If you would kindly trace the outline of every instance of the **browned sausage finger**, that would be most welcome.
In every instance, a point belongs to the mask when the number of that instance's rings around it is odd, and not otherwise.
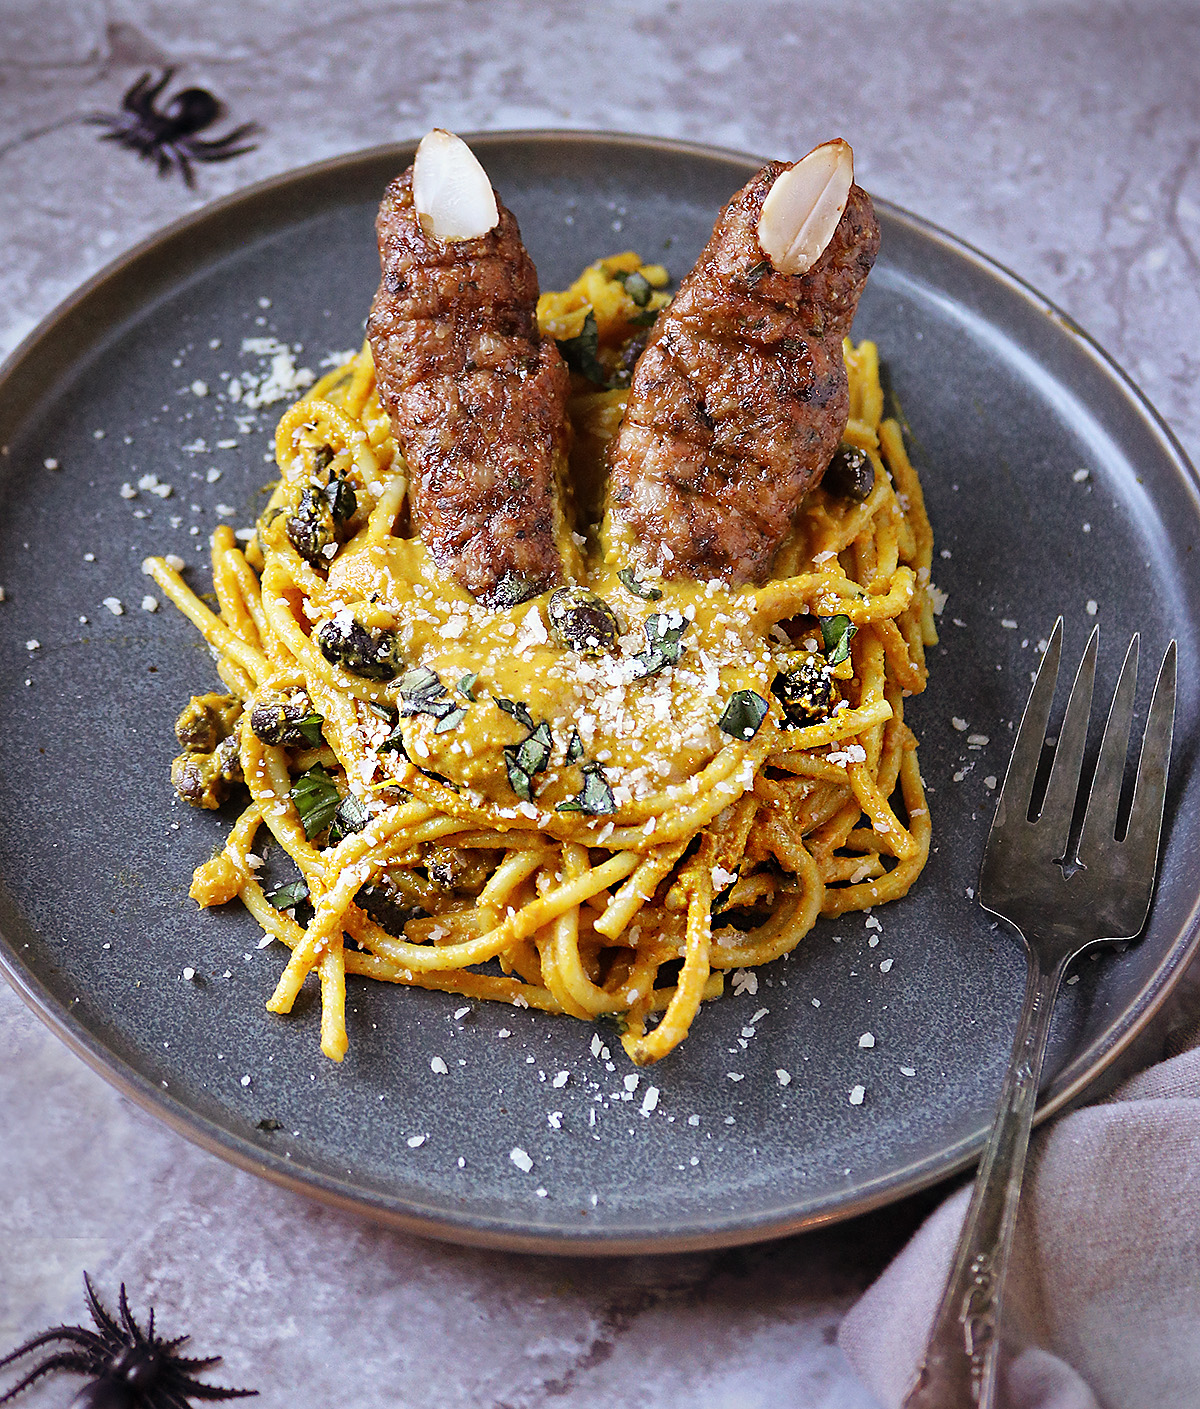
[[[623,423],[610,448],[609,506],[614,536],[625,539],[633,558],[670,576],[722,579],[732,584],[762,581],[806,491],[818,482],[839,444],[848,417],[848,389],[841,345],[879,246],[879,230],[870,199],[853,181],[851,150],[844,142],[827,143],[793,166],[771,162],[727,204],[704,251],[668,309],[659,318],[635,373]]]
[[[568,436],[565,404],[570,380],[554,341],[540,337],[536,322],[537,278],[512,214],[499,203],[475,158],[457,137],[435,131],[422,142],[415,165],[390,185],[376,219],[383,277],[367,324],[379,389],[411,474],[410,498],[415,526],[437,563],[474,596],[493,606],[507,606],[545,590],[563,577],[563,554],[572,551],[562,500]]]

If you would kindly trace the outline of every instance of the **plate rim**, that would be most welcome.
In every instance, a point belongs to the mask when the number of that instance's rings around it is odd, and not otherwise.
[[[198,1147],[242,1169],[302,1195],[416,1235],[498,1250],[570,1256],[693,1252],[765,1241],[857,1216],[948,1180],[977,1161],[988,1129],[983,1127],[939,1153],[898,1169],[848,1200],[807,1212],[743,1219],[723,1218],[700,1230],[638,1236],[589,1230],[548,1232],[472,1212],[424,1211],[413,1197],[396,1198],[313,1169],[300,1173],[292,1162],[252,1144],[158,1087],[73,1016],[20,961],[18,948],[0,927],[0,970],[18,995],[61,1041],[119,1092]],[[240,207],[254,207],[303,181],[320,181],[375,162],[410,160],[416,140],[382,143],[281,172],[209,202],[145,236],[74,289],[27,334],[0,365],[0,414],[27,361],[48,348],[59,329],[132,268],[203,224],[218,224]],[[1200,505],[1200,477],[1175,433],[1130,375],[1073,318],[1015,272],[964,239],[884,198],[872,198],[889,219],[974,265],[1051,322],[1120,385]],[[1136,1042],[1160,1010],[1200,947],[1200,894],[1136,1001],[1123,1011],[1133,1019],[1105,1046],[1105,1033],[1073,1058],[1037,1110],[1038,1124],[1074,1102]],[[767,159],[737,149],[671,138],[609,130],[538,128],[462,133],[479,150],[522,143],[545,147],[606,144],[734,164],[750,173]],[[71,365],[91,351],[88,345],[72,347]]]

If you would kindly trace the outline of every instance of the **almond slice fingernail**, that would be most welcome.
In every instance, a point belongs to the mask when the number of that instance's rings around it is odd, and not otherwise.
[[[853,153],[848,143],[837,138],[815,148],[776,179],[763,204],[757,230],[760,245],[775,269],[786,274],[803,274],[809,270],[828,245],[846,207],[853,180]]]
[[[413,201],[421,225],[428,236],[443,241],[458,241],[482,236],[499,224],[499,214],[494,192],[486,172],[465,142],[450,131],[435,128],[422,139],[418,147],[413,168]]]

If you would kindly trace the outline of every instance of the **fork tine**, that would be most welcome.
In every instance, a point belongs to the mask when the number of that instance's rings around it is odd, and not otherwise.
[[[1131,640],[1113,698],[1089,795],[1077,856],[1085,866],[1094,863],[1102,848],[1114,839],[1132,719],[1138,666],[1140,638],[1136,632]]]
[[[1031,795],[1042,750],[1059,671],[1063,630],[1063,617],[1059,616],[1053,629],[1021,722],[1002,788],[993,830],[998,829],[1010,806],[1015,820],[1024,821],[1028,813]]]
[[[1168,647],[1157,679],[1145,730],[1129,824],[1123,845],[1129,849],[1129,866],[1133,873],[1152,877],[1156,864],[1172,742],[1176,694],[1176,643],[1173,639]]]
[[[1072,688],[1060,732],[1043,805],[1037,819],[1040,835],[1039,848],[1047,860],[1062,858],[1065,853],[1079,789],[1079,783],[1092,699],[1099,634],[1098,625],[1091,633]]]

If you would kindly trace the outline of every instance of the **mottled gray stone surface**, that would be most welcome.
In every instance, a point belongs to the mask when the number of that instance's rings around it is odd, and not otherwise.
[[[589,127],[663,134],[792,157],[835,132],[854,143],[861,184],[956,232],[1041,288],[1108,349],[1155,402],[1194,459],[1200,451],[1200,9],[1191,4],[1121,4],[719,3],[384,3],[332,0],[321,8],[261,0],[182,6],[162,0],[88,0],[52,8],[37,0],[0,0],[0,345],[6,353],[85,277],[169,221],[238,186],[322,157],[420,133],[434,123],[455,128]],[[0,1348],[52,1321],[80,1317],[79,1269],[87,1266],[109,1292],[125,1278],[138,1306],[156,1302],[166,1330],[194,1330],[198,1348],[224,1351],[230,1380],[259,1386],[268,1406],[606,1406],[625,1398],[651,1407],[869,1409],[871,1402],[831,1343],[840,1314],[922,1216],[920,1201],[820,1234],[745,1252],[605,1262],[524,1258],[431,1245],[322,1208],[224,1166],[133,1109],[61,1047],[6,989],[0,1001]],[[201,167],[194,194],[68,119],[115,105],[141,68],[170,62],[266,128],[257,151],[226,166]],[[29,1394],[30,1406],[65,1404],[71,1390],[61,1381]]]

